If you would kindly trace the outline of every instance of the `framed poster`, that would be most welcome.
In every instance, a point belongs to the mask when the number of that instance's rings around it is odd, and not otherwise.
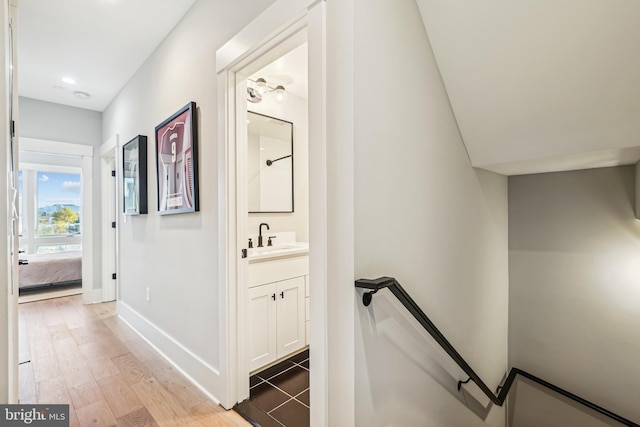
[[[158,213],[163,215],[198,211],[198,188],[197,127],[196,106],[195,102],[190,102],[155,128],[156,140],[156,156],[158,207]]]
[[[147,214],[148,210],[147,201],[147,137],[142,135],[138,135],[123,146],[123,214],[130,215]]]

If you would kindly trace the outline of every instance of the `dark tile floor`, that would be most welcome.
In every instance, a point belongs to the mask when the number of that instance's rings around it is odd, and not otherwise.
[[[310,426],[309,409],[309,349],[250,377],[250,399],[237,405],[234,409],[253,422],[254,426],[267,427],[306,427]]]

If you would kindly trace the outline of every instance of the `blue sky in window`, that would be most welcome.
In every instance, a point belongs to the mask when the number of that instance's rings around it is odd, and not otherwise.
[[[81,196],[80,192],[81,188],[79,174],[52,173],[46,172],[38,172],[37,175],[38,196],[37,205],[38,208],[50,206],[56,204],[72,204],[80,206]]]

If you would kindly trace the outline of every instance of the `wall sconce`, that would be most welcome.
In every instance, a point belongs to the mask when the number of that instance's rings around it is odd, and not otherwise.
[[[283,85],[272,86],[267,83],[265,79],[259,78],[255,80],[249,79],[247,80],[253,84],[247,87],[247,100],[253,103],[257,103],[261,102],[264,94],[273,92],[277,102],[284,102],[287,98],[287,93]]]

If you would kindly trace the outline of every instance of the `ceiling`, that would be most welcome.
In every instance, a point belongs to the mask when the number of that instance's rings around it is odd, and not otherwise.
[[[98,111],[103,111],[120,90],[191,7],[196,0],[21,0],[19,6],[18,29],[18,73],[19,95],[31,98]],[[77,91],[88,93],[89,99],[80,99],[73,94]],[[72,77],[77,84],[69,84],[62,81],[64,77]]]
[[[255,81],[258,78],[264,78],[270,86],[274,87],[278,85],[284,86],[287,92],[306,99],[308,98],[308,43],[305,42],[252,75],[250,78]]]
[[[640,160],[640,86],[640,28],[635,17],[640,16],[640,3],[636,0],[427,0],[416,0],[418,5],[465,144],[473,166],[509,175],[630,164]],[[190,8],[196,0],[21,0],[19,10],[18,65],[19,94],[23,96],[102,112],[124,85]],[[306,97],[306,44],[258,72],[272,85],[283,84],[290,93]],[[74,91],[88,92],[89,99],[76,98]],[[61,82],[67,75],[78,82],[74,85]]]
[[[515,174],[576,169],[634,163],[640,158],[640,26],[637,19],[640,14],[640,2],[634,0],[417,0],[447,92],[471,161],[474,166],[506,174]]]

